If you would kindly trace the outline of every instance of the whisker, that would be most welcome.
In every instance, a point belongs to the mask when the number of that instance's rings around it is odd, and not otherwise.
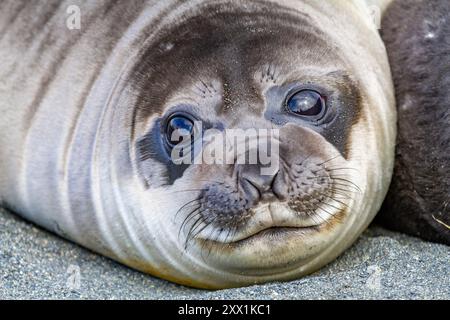
[[[216,236],[212,236],[212,240],[213,238],[211,245],[208,252],[208,258],[211,253],[213,245],[212,244],[214,242],[218,242],[218,240],[220,237],[220,236],[223,232],[224,228],[219,228],[221,229],[216,230],[217,235]],[[214,231],[213,234],[211,235],[214,235]]]
[[[334,190],[345,192],[349,192],[347,193],[354,194],[359,193],[359,192],[351,190],[343,189],[335,187],[332,188],[334,192]],[[347,196],[349,196],[348,194]]]
[[[344,199],[347,200],[351,198],[351,195],[343,192],[356,193],[354,192],[348,191],[344,191],[340,192],[334,188],[333,190],[333,194],[336,195],[338,195],[346,198]]]
[[[195,211],[200,209],[201,207],[201,205],[196,205],[196,206],[184,219],[181,225],[181,227],[185,227],[183,226],[188,223],[192,218],[192,217],[197,215],[197,213]]]
[[[321,163],[315,165],[319,166],[323,166],[323,165],[332,161],[335,160],[341,156],[339,154],[337,155],[336,156]]]
[[[345,203],[336,198],[328,196],[327,196],[328,198],[339,203],[344,206],[348,209],[349,209],[349,208],[348,204]]]
[[[307,160],[308,160],[312,157],[312,153],[309,154],[309,155],[303,158],[300,162],[296,163],[294,163],[294,165],[299,166],[303,166]]]
[[[200,233],[210,225],[211,225],[214,220],[207,222],[202,215],[203,211],[204,212],[208,210],[206,209],[198,213],[202,216],[200,223],[197,223],[200,221],[198,220],[192,225],[188,234],[186,238],[186,243],[190,242],[196,238]],[[203,249],[203,244],[201,249],[202,251]],[[200,230],[197,229],[200,228]]]
[[[221,185],[225,184],[225,181],[212,180],[204,179],[196,179],[196,181],[209,182],[211,182],[216,183]]]
[[[226,236],[224,240],[224,243],[227,243],[229,235],[230,235],[232,229],[228,226],[227,227],[228,231]]]
[[[330,217],[334,217],[334,214],[332,214],[327,211],[325,212],[327,213],[329,217],[325,218],[323,218],[319,216],[323,222],[324,223],[328,225],[332,225],[332,224],[329,220]],[[320,210],[325,211],[322,207],[319,207]]]
[[[360,193],[362,192],[360,188],[355,184],[347,180],[343,180],[340,178],[332,178],[332,180],[336,180],[341,182],[332,181],[332,185],[337,185],[339,186],[351,188],[351,190],[353,190],[358,193]],[[322,178],[327,178],[327,176],[317,176],[319,177],[312,178],[308,177],[307,180],[316,180]],[[312,186],[315,184],[313,183],[309,184],[308,185],[308,186]],[[346,183],[341,183],[343,182],[348,182]]]
[[[201,207],[202,206],[198,206],[195,208],[186,216],[181,225],[178,234],[178,238],[180,238],[181,234],[185,228],[189,221],[190,221],[196,217],[200,215],[199,212],[197,212]]]
[[[343,183],[335,182],[334,180],[333,185],[336,185],[342,187],[347,187],[351,189],[349,190],[358,191],[356,192],[360,193],[360,190],[355,187],[355,186]]]
[[[186,192],[194,192],[205,191],[208,189],[204,189],[202,188],[200,189],[193,189],[179,190],[168,193],[170,194],[174,194]]]
[[[207,245],[211,246],[213,245],[212,241],[204,241],[202,245],[202,251],[201,255],[203,260],[205,260],[205,258],[203,255],[204,252],[207,247]],[[209,234],[206,238],[206,239],[210,239],[213,233],[215,232],[214,228],[212,228],[211,232]],[[212,225],[215,220],[214,218],[206,227]],[[209,253],[206,257],[206,259],[209,255]],[[203,228],[202,231],[204,230]]]
[[[362,192],[362,191],[359,186],[355,183],[347,179],[342,178],[338,177],[331,176],[332,179],[340,181],[344,181],[351,184],[352,185],[360,192]]]
[[[323,208],[324,207],[318,206],[318,208],[319,208],[325,212],[331,217],[333,217],[335,216],[328,211]],[[322,201],[321,203],[323,203]]]
[[[323,201],[320,201],[320,202],[333,208],[339,211],[340,210],[342,209],[337,207],[333,205],[332,205],[327,202]]]
[[[200,217],[193,223],[186,237],[185,242],[185,248],[187,248],[189,242],[195,238],[195,236],[192,236],[199,226],[200,226],[205,222],[203,217],[200,212]]]
[[[335,168],[329,167],[325,167],[324,169],[331,172],[333,171],[346,170],[351,170],[359,172],[361,170],[355,169],[357,168],[345,167],[341,167]]]
[[[180,207],[175,215],[175,219],[176,219],[179,213],[187,206],[192,203],[196,201],[200,201],[201,199],[201,197],[199,197],[197,198],[192,200],[186,203],[181,207]]]
[[[332,180],[336,180],[342,182],[346,182],[350,184],[349,186],[353,186],[354,187],[360,192],[362,192],[362,191],[359,186],[355,183],[347,179],[342,178],[338,175],[339,176],[333,175],[329,175],[331,176],[321,176],[311,177],[307,177],[307,180],[315,180],[321,178],[331,178]]]

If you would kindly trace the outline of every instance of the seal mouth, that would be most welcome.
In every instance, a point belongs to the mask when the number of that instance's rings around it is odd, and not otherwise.
[[[294,236],[304,235],[316,231],[320,231],[323,226],[331,221],[325,217],[321,217],[318,214],[311,216],[295,214],[288,210],[281,204],[270,204],[261,207],[254,212],[252,218],[244,225],[231,234],[225,232],[218,236],[212,238],[205,235],[212,234],[208,231],[196,239],[205,242],[220,245],[243,245],[258,241],[282,240],[286,240]]]
[[[314,225],[316,226],[304,227],[296,227],[276,226],[268,227],[241,239],[238,239],[228,243],[228,244],[241,245],[255,241],[266,239],[270,240],[271,239],[278,239],[291,236],[297,235],[300,233],[304,233],[310,231],[317,231],[321,225]]]
[[[334,229],[343,223],[341,215],[345,215],[345,211],[334,216],[302,215],[298,212],[292,212],[287,205],[274,203],[256,208],[253,216],[235,232],[230,236],[228,230],[223,230],[214,226],[205,233],[193,239],[199,255],[213,265],[227,273],[255,276],[271,276],[284,273],[288,273],[311,260],[329,245],[335,234]]]
[[[288,243],[296,239],[300,240],[321,232],[321,225],[314,225],[316,226],[304,227],[296,227],[274,226],[263,229],[255,233],[250,234],[243,238],[234,239],[231,241],[224,242],[216,239],[209,239],[201,238],[197,239],[199,244],[205,246],[211,246],[208,248],[214,248],[220,252],[231,252],[235,250],[239,250],[245,248],[251,248],[256,245],[269,246],[276,243]]]

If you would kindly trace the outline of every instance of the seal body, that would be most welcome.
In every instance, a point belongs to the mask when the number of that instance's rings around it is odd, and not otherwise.
[[[293,279],[316,270],[331,261],[352,244],[377,213],[388,187],[393,167],[396,117],[393,90],[385,48],[367,9],[360,1],[172,1],[58,1],[41,3],[25,1],[3,1],[0,5],[0,199],[2,204],[27,219],[66,238],[137,269],[182,284],[205,288],[223,288],[279,280]],[[181,129],[190,134],[204,132],[197,141],[208,148],[224,131],[257,129],[255,150],[263,150],[262,136],[267,138],[278,164],[275,170],[262,174],[264,166],[259,156],[256,163],[237,163],[234,152],[230,162],[177,163],[172,156],[179,146],[171,134]],[[80,29],[67,29],[68,6],[77,6],[81,15]],[[192,158],[200,159],[194,151]]]
[[[380,221],[391,228],[430,240],[450,244],[450,111],[449,107],[450,101],[450,3],[444,0],[422,1],[408,1],[394,1],[387,10],[382,22],[382,35],[387,47],[393,74],[398,108],[398,132],[396,155],[396,162],[392,186],[380,215]]]

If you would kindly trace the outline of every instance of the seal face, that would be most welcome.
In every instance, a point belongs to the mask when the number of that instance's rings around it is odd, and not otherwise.
[[[102,72],[85,87],[64,78],[53,81],[53,89],[75,86],[74,92],[82,93],[81,105],[60,106],[61,97],[53,92],[44,94],[32,120],[26,123],[25,142],[16,137],[24,150],[16,158],[25,159],[17,178],[7,182],[17,190],[14,196],[4,198],[6,203],[31,220],[83,245],[145,272],[183,284],[205,288],[223,288],[279,280],[293,279],[316,270],[335,258],[357,238],[378,211],[390,180],[393,158],[395,127],[394,100],[385,50],[375,28],[354,2],[280,1],[228,1],[184,3],[169,1],[160,7],[150,6],[120,39],[106,38],[93,30],[82,35],[85,57]],[[44,144],[34,144],[52,135],[47,121],[56,115],[61,115],[60,134]],[[103,62],[89,60],[103,42],[114,48]],[[5,158],[9,168],[16,168],[14,157]],[[335,33],[337,25],[348,32]],[[82,63],[85,73],[92,70]]]
[[[450,5],[448,1],[435,0],[431,1],[396,1],[388,9],[382,23],[382,35],[387,47],[393,73],[399,115],[396,160],[393,182],[380,216],[382,222],[395,229],[430,240],[450,244],[450,165],[449,151],[450,145],[450,110],[448,106],[450,101],[450,58],[448,54],[450,47]]]

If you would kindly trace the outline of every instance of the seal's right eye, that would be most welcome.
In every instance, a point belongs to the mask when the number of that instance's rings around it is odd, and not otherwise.
[[[302,117],[312,119],[318,120],[323,116],[326,111],[326,98],[318,92],[314,90],[301,90],[290,96],[286,102],[286,106],[289,112]]]
[[[168,120],[166,128],[166,135],[167,141],[170,146],[174,146],[181,142],[182,137],[192,136],[194,132],[194,122],[186,116],[182,115],[174,115]]]

